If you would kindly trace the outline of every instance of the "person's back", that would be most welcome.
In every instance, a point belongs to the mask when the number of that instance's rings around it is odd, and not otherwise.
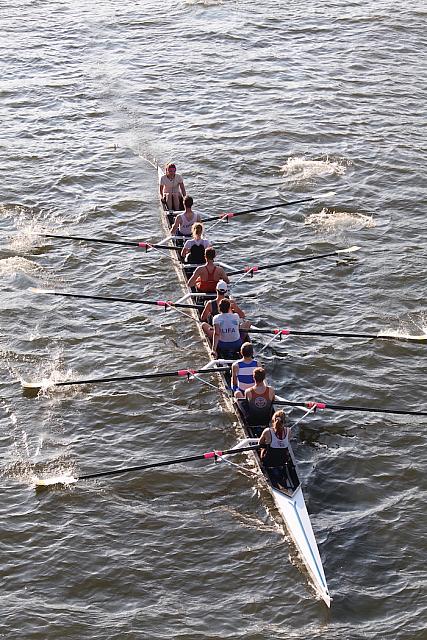
[[[192,232],[192,228],[194,224],[200,222],[200,215],[195,213],[192,211],[193,199],[190,195],[186,195],[183,201],[185,209],[183,213],[177,215],[171,229],[171,235],[177,235],[186,238],[191,238]]]
[[[254,382],[253,375],[255,368],[259,367],[258,361],[254,359],[253,346],[251,342],[245,342],[241,347],[241,354],[243,357],[239,360],[233,363],[232,368],[232,390],[236,398],[243,398],[245,390],[252,387]]]
[[[205,249],[210,246],[210,242],[202,237],[203,233],[203,226],[201,222],[197,222],[192,225],[192,239],[187,240],[184,245],[181,255],[186,262],[192,265],[202,265],[205,261]]]
[[[213,327],[214,331],[213,338],[213,354],[223,357],[229,354],[234,354],[240,349],[242,342],[239,331],[240,321],[239,315],[230,310],[231,304],[229,299],[223,298],[219,304],[219,311],[221,312],[213,317]]]
[[[268,425],[271,419],[274,399],[275,395],[273,389],[265,384],[265,370],[260,367],[254,369],[253,376],[255,384],[244,392],[247,403],[246,407],[248,424],[253,426],[257,425]]]
[[[205,293],[215,293],[217,284],[220,280],[224,280],[228,285],[229,281],[228,277],[223,268],[215,264],[214,261],[216,254],[215,249],[208,247],[205,251],[205,264],[198,267],[196,269],[188,282],[189,287],[195,286],[198,292]]]

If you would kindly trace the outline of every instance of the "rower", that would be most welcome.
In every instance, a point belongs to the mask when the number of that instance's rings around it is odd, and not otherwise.
[[[161,177],[159,185],[160,197],[167,207],[169,211],[174,210],[178,211],[183,209],[182,204],[182,200],[187,195],[182,176],[176,173],[176,165],[173,163],[169,163],[165,165],[165,174]]]
[[[271,427],[264,429],[259,440],[259,444],[264,446],[261,450],[260,456],[261,460],[267,471],[273,485],[277,488],[287,490],[288,486],[288,475],[292,490],[295,490],[299,484],[299,480],[291,457],[289,451],[289,440],[291,429],[287,426],[288,420],[284,411],[280,410],[275,412],[272,418],[272,422]]]
[[[226,296],[227,298],[228,286],[224,280],[220,280],[216,286],[216,291],[217,295],[215,299],[207,301],[201,315],[202,327],[204,332],[212,342],[213,339],[213,317],[219,313],[219,304]],[[242,320],[245,316],[245,313],[240,308],[234,299],[229,298],[231,304],[230,309],[233,313],[237,313]]]
[[[219,303],[219,311],[221,312],[213,317],[213,337],[212,354],[215,358],[220,357],[224,358],[233,357],[235,353],[239,350],[242,344],[242,340],[240,336],[239,328],[240,324],[240,318],[238,314],[231,311],[231,304],[229,299],[225,298]]]
[[[265,384],[265,380],[266,374],[265,369],[261,367],[256,367],[253,372],[254,385],[245,390],[244,396],[247,402],[244,407],[248,424],[252,426],[265,426],[269,424],[272,414],[273,404],[275,396],[274,389]]]
[[[177,235],[186,238],[191,238],[192,228],[193,224],[201,221],[200,215],[192,212],[193,198],[187,194],[184,198],[183,202],[185,210],[183,213],[177,215],[173,224],[170,232],[172,236]]]
[[[219,281],[223,280],[229,285],[229,279],[224,269],[220,266],[215,264],[214,261],[216,254],[215,249],[211,247],[205,248],[205,264],[196,268],[193,274],[187,283],[189,287],[195,287],[197,292],[215,294],[216,292],[216,286]]]
[[[242,344],[240,351],[242,358],[233,363],[231,371],[232,371],[232,389],[234,397],[243,399],[246,389],[251,388],[254,382],[253,375],[255,368],[259,367],[259,363],[254,358],[253,344],[249,342],[246,342]]]
[[[195,222],[192,226],[192,238],[186,241],[182,250],[181,255],[184,261],[190,264],[199,265],[203,264],[205,260],[205,249],[210,246],[209,240],[203,238],[203,224],[200,222]]]

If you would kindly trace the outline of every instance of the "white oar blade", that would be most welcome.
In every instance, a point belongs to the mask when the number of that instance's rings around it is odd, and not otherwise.
[[[42,478],[34,477],[34,486],[36,489],[39,488],[52,486],[59,485],[65,485],[65,486],[76,483],[78,479],[65,473],[64,474],[47,478]]]
[[[313,196],[313,199],[317,200],[320,199],[328,199],[333,198],[336,194],[336,192],[332,191],[328,191],[330,192],[323,193]]]
[[[355,252],[361,249],[361,247],[357,246],[353,246],[345,249],[339,250],[336,251],[337,254],[346,253],[350,253]]]
[[[39,293],[52,294],[57,293],[53,290],[45,289],[33,287],[30,287],[28,290],[33,293]]]
[[[21,381],[21,385],[23,389],[27,389],[38,390],[42,388],[42,384],[40,383],[31,382]]]
[[[377,334],[378,338],[395,338],[399,340],[403,340],[411,342],[427,342],[427,334],[416,335],[412,335],[404,333],[400,333],[391,331],[384,330]]]

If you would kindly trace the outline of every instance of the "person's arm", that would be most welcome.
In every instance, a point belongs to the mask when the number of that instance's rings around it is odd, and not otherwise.
[[[200,266],[196,268],[193,274],[188,281],[187,284],[190,287],[194,286],[198,279],[200,275],[201,270],[205,267],[202,266]]]
[[[184,259],[190,252],[190,248],[189,250],[188,246],[191,241],[192,240],[187,240],[185,243],[181,252],[181,257]]]
[[[215,318],[218,316],[214,316],[214,328],[213,341],[212,350],[213,354],[217,354],[217,347],[219,339],[220,333],[220,328],[218,323],[215,323]]]
[[[245,314],[243,310],[241,310],[241,309],[234,299],[230,298],[231,307],[231,311],[238,314],[240,318],[244,318],[245,316]]]
[[[176,232],[179,226],[179,225],[181,214],[178,214],[175,218],[173,225],[171,229],[170,235],[174,236]]]
[[[269,397],[272,402],[274,401],[275,397],[275,392],[273,388],[271,387],[269,387]]]
[[[180,184],[179,182],[179,186],[183,199],[186,195],[186,191],[183,180],[181,180]]]
[[[159,183],[159,185],[160,197],[163,198],[164,188],[164,184],[162,182],[162,178]]]
[[[271,443],[271,436],[270,429],[266,427],[262,433],[259,439],[259,440],[258,444],[263,445],[270,445]],[[260,456],[261,460],[265,457],[267,450],[266,446],[260,450]]]
[[[209,317],[211,313],[211,301],[208,301],[205,305],[205,306],[201,315],[201,321],[205,321],[207,322]]]
[[[233,363],[231,370],[232,374],[232,381],[231,379],[232,387],[233,391],[235,391],[238,386],[238,381],[237,376],[238,370],[239,368],[237,362]]]
[[[224,280],[228,285],[230,282],[230,281],[225,271],[221,266],[217,266],[220,272],[220,279]]]

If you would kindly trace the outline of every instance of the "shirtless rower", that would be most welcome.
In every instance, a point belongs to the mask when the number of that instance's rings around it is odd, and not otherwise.
[[[209,246],[205,251],[205,264],[196,268],[193,274],[187,283],[189,287],[195,287],[197,292],[204,293],[216,293],[216,286],[219,281],[223,280],[229,285],[229,279],[224,269],[220,266],[215,264],[214,261],[216,254],[215,249]]]
[[[215,299],[207,301],[201,315],[202,327],[205,334],[209,337],[212,342],[213,339],[213,317],[219,313],[219,303],[225,298],[228,291],[228,285],[224,280],[220,280],[216,286],[217,295]],[[233,313],[237,313],[242,320],[245,316],[245,314],[238,305],[235,300],[230,298],[231,307],[230,308]]]
[[[231,369],[232,375],[232,390],[235,397],[243,399],[245,390],[252,387],[254,381],[253,374],[255,368],[259,367],[259,363],[254,357],[253,344],[249,342],[246,342],[242,344],[240,351],[242,358],[234,362]]]
[[[160,195],[161,199],[165,202],[168,210],[182,210],[181,200],[187,195],[182,176],[176,173],[176,165],[173,163],[168,163],[165,167],[165,174],[161,177],[159,185]]]
[[[193,198],[187,194],[184,198],[183,202],[185,210],[183,213],[177,215],[171,229],[171,236],[175,235],[182,236],[186,238],[191,238],[193,224],[201,221],[200,215],[192,212]]]
[[[261,367],[256,367],[253,372],[254,385],[245,390],[245,398],[247,401],[246,410],[247,408],[247,418],[249,425],[253,426],[268,425],[271,418],[275,393],[273,388],[266,385],[265,380],[266,374],[265,369]]]

